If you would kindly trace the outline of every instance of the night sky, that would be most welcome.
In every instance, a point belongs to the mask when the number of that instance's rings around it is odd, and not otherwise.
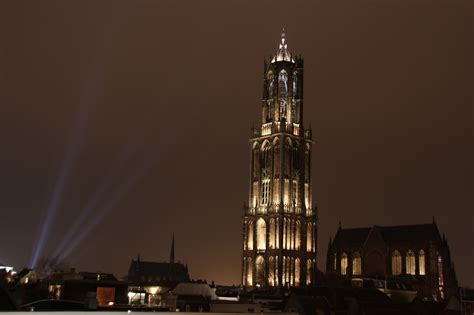
[[[112,1],[0,1],[0,212],[0,261],[20,269],[29,264],[49,209],[54,208],[41,257],[58,251],[67,257],[65,261],[80,270],[110,272],[122,277],[127,273],[130,261],[139,251],[143,260],[167,261],[173,232],[176,238],[176,259],[188,264],[191,277],[232,285],[240,282],[242,205],[248,196],[250,126],[260,120],[263,59],[277,50],[281,28],[285,27],[289,50],[305,57],[305,124],[312,126],[315,145],[312,164],[314,198],[319,208],[319,268],[325,270],[326,246],[341,220],[343,227],[429,223],[435,215],[439,229],[447,235],[460,284],[474,286],[474,258],[473,118],[472,1],[369,0],[349,1],[171,1],[156,0]],[[62,238],[81,217],[78,240],[58,250]],[[91,210],[81,215],[89,204]]]

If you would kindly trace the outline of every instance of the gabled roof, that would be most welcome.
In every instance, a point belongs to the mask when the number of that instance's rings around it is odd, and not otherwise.
[[[339,228],[334,239],[333,244],[338,247],[345,246],[350,247],[363,245],[372,229],[377,228],[380,232],[384,240],[387,244],[409,242],[425,243],[430,241],[437,242],[441,242],[441,238],[436,224],[430,224],[403,225],[395,226],[379,226],[359,228],[351,228],[347,229]]]
[[[355,246],[362,245],[367,238],[372,228],[358,228],[344,229],[340,228],[335,237],[333,244],[338,245]]]
[[[187,281],[189,277],[188,271],[186,266],[180,263],[158,262],[152,262],[137,260],[132,260],[129,270],[129,280],[134,281]]]
[[[441,242],[441,238],[438,230],[436,224],[420,224],[416,225],[409,225],[395,226],[381,227],[381,231],[382,235],[386,242],[427,242],[431,241],[436,242]]]

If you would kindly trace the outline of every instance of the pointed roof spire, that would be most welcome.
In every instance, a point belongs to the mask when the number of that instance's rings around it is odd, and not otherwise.
[[[295,62],[291,54],[288,49],[288,46],[286,42],[286,35],[284,26],[281,34],[279,48],[276,54],[272,59],[272,64],[273,62],[282,61]]]
[[[137,259],[138,262],[140,262],[140,252],[138,252]]]
[[[174,233],[173,233],[171,246],[170,257],[170,263],[172,264],[174,263],[175,255],[175,246]]]

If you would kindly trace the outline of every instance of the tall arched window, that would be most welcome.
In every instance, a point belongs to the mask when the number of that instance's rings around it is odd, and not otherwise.
[[[256,177],[258,173],[259,167],[259,147],[257,142],[255,142],[253,146],[252,156],[253,162],[253,176]]]
[[[269,232],[269,247],[270,249],[274,249],[275,247],[275,231],[275,219],[271,218],[273,219],[270,219]]]
[[[443,261],[441,255],[440,256],[438,252],[437,261],[438,273],[438,277],[439,293],[441,299],[443,299],[445,298],[444,289],[444,280]]]
[[[344,251],[341,256],[341,275],[346,275],[347,273],[348,261],[348,257],[346,253]]]
[[[419,253],[419,274],[421,275],[425,275],[425,252],[422,250],[420,250]]]
[[[268,284],[271,286],[275,286],[275,262],[273,257],[269,257],[268,264],[269,264],[268,273]]]
[[[300,259],[298,258],[296,258],[295,263],[295,268],[294,275],[295,273],[295,278],[294,282],[295,286],[299,286],[300,284],[300,276],[301,272],[300,270],[301,266]]]
[[[413,251],[411,250],[409,250],[406,254],[406,273],[411,275],[415,275],[416,273],[416,268],[415,255]]]
[[[295,97],[297,94],[297,84],[298,74],[296,70],[293,74],[293,96]]]
[[[394,250],[392,254],[392,273],[393,275],[397,275],[401,274],[401,256],[398,250]]]
[[[309,285],[312,283],[312,271],[313,271],[312,267],[312,263],[311,259],[308,259],[306,263],[306,284]]]
[[[292,221],[291,219],[287,219],[286,237],[287,247],[287,249],[292,249],[292,243],[291,239],[292,231]]]
[[[361,265],[361,256],[358,251],[353,254],[352,265],[353,275],[360,275],[362,274]]]
[[[306,239],[307,251],[310,252],[312,251],[313,246],[312,242],[313,236],[312,230],[313,230],[312,224],[313,223],[309,222],[307,224],[307,235]]]
[[[279,93],[279,97],[283,99],[283,98],[287,98],[288,92],[288,85],[287,83],[288,79],[288,75],[286,71],[285,70],[281,70],[278,77],[278,83]]]
[[[278,232],[280,232],[279,228],[280,230],[279,218],[276,218],[275,225],[276,229],[275,242],[276,245],[275,248],[278,249],[280,248],[280,242],[279,244],[280,236],[279,238],[280,233]]]
[[[252,273],[253,269],[252,258],[247,258],[246,271],[246,285],[251,286],[253,285],[253,275]]]
[[[274,80],[274,75],[272,71],[269,71],[267,75],[268,83],[268,98],[273,98],[273,94]]]
[[[295,220],[291,219],[290,220],[290,229],[289,227],[290,232],[288,236],[289,236],[290,246],[289,248],[291,249],[295,249],[295,236],[294,232]]]
[[[264,256],[258,256],[256,260],[256,266],[255,264],[256,269],[255,282],[257,284],[264,285],[265,283],[265,261],[263,257]]]
[[[266,248],[266,224],[263,218],[261,218],[257,220],[256,231],[257,229],[257,250],[265,250]]]
[[[253,250],[253,238],[254,232],[253,234],[254,226],[252,221],[249,221],[247,227],[247,249],[249,250]]]
[[[301,223],[298,219],[298,221],[296,221],[295,234],[295,248],[296,250],[300,250],[301,248]]]

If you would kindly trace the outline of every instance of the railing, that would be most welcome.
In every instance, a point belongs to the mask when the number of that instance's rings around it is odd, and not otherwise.
[[[260,132],[258,129],[254,129],[254,136],[264,136],[269,135],[274,133],[285,132],[297,136],[301,134],[302,129],[300,125],[295,123],[288,122],[284,123],[280,122],[268,122],[270,123],[265,123],[261,125]],[[306,129],[304,133],[306,137],[311,137],[311,132]]]
[[[303,214],[304,212],[302,206],[297,206],[290,204],[282,204],[284,205],[276,204],[271,204],[269,205],[259,205],[254,207],[250,207],[246,205],[244,207],[244,211],[245,215],[265,214],[268,213],[281,213],[279,212],[294,214]],[[305,215],[312,216],[314,212],[313,209],[306,209]]]

